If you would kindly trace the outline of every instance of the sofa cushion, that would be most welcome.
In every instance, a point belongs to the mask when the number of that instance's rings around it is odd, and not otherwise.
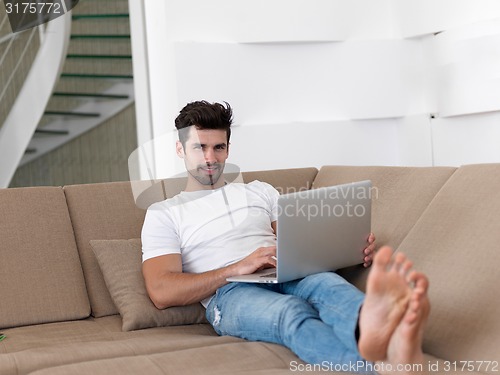
[[[112,374],[146,374],[151,375],[186,374],[224,374],[228,375],[239,374],[258,374],[281,375],[290,374],[291,367],[305,364],[287,349],[278,345],[258,342],[248,342],[240,341],[228,343],[221,342],[201,347],[187,348],[168,352],[137,355],[130,355],[121,357],[76,363],[35,371],[32,375],[87,374],[105,375]]]
[[[209,324],[162,327],[126,332],[121,331],[121,320],[119,315],[100,318],[90,318],[78,321],[13,328],[5,331],[7,338],[0,346],[0,374],[5,375],[21,375],[37,373],[44,374],[78,374],[84,371],[88,374],[135,374],[140,373],[149,374],[151,364],[166,374],[189,373],[222,373],[231,374],[240,372],[247,373],[281,373],[289,373],[289,364],[293,361],[302,364],[292,352],[284,347],[273,344],[251,342],[228,336],[218,336]],[[140,370],[131,364],[138,359],[142,366]]]
[[[456,169],[447,167],[431,167],[427,168],[409,167],[367,167],[325,166],[320,169],[312,187],[315,188],[370,179],[373,185],[372,194],[372,230],[376,235],[378,244],[385,244],[397,248],[412,227],[439,190],[450,177]]]
[[[40,187],[36,188],[0,189],[0,214],[0,328],[77,319],[89,317],[90,309],[80,261],[63,190],[58,187]]]
[[[101,271],[90,245],[90,240],[109,239],[120,239],[139,238],[144,220],[145,210],[139,209],[135,204],[129,182],[95,184],[66,186],[64,189],[79,251],[84,273],[93,316],[97,317],[118,314],[118,311],[112,300],[107,288]]]
[[[154,327],[202,323],[206,323],[205,310],[200,303],[181,307],[173,307],[162,310],[157,309],[148,296],[142,274],[142,247],[140,239],[133,239],[129,240],[94,240],[90,242],[93,249],[114,303],[117,307],[123,320],[122,329],[126,331]]]
[[[309,189],[313,186],[313,182],[319,171],[315,168],[297,168],[295,169],[269,170],[267,171],[242,172],[243,182],[248,183],[255,180],[259,180],[270,184],[276,188],[281,194],[295,192]]]
[[[429,203],[457,168],[443,167],[366,167],[344,166],[325,166],[320,169],[312,187],[315,188],[370,179],[373,185],[372,194],[372,231],[376,236],[376,242],[378,246],[387,245],[397,248],[423,212]],[[359,266],[338,270],[338,273],[363,291],[365,290],[368,269]]]
[[[250,172],[234,173],[229,172],[224,174],[227,181],[243,182],[248,183],[255,180],[266,182],[274,186],[280,193],[293,192],[311,188],[314,179],[318,171],[316,168],[298,168],[294,169],[288,169]],[[179,177],[166,180],[142,181],[132,181],[132,187],[137,205],[145,210],[152,204],[178,194],[186,186],[187,177]]]
[[[210,325],[204,324],[152,328],[138,331],[123,332],[121,328],[121,319],[119,315],[100,318],[89,318],[84,320],[20,327],[4,330],[7,337],[0,346],[0,374],[5,375],[25,375],[41,369],[88,361],[167,352],[174,352],[187,349],[243,341],[232,337],[219,337]]]
[[[497,268],[500,261],[500,164],[463,166],[459,168],[439,192],[400,246],[400,250],[409,255],[417,268],[425,272],[430,279],[430,296],[432,305],[430,319],[425,335],[424,347],[427,353],[449,360],[466,361],[500,361],[500,302],[500,273]]]

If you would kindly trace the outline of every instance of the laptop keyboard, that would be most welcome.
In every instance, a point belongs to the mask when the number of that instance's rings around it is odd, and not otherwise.
[[[267,278],[274,278],[272,277],[276,278],[277,275],[276,272],[272,272],[272,273],[262,275],[259,277],[264,278],[264,277]]]

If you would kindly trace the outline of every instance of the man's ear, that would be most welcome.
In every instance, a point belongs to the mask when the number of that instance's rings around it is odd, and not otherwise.
[[[176,142],[176,151],[177,155],[181,158],[184,158],[184,149],[182,144],[178,139]]]

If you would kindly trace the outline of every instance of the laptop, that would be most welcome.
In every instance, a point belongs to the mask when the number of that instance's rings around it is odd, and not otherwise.
[[[358,182],[303,191],[281,195],[278,200],[277,241],[277,267],[265,269],[252,274],[229,277],[226,281],[235,282],[280,283],[302,278],[311,274],[334,270],[363,263],[364,256],[363,251],[367,245],[367,240],[371,230],[371,181],[367,180]]]

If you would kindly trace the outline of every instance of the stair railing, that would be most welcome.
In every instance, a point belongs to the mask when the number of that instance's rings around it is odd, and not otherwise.
[[[10,111],[0,129],[0,188],[7,188],[43,115],[55,86],[59,78],[65,59],[69,42],[71,29],[71,11],[62,16],[57,18],[40,27],[40,47],[28,74]],[[0,96],[3,90],[5,83],[0,88]],[[7,81],[12,81],[11,76]]]

